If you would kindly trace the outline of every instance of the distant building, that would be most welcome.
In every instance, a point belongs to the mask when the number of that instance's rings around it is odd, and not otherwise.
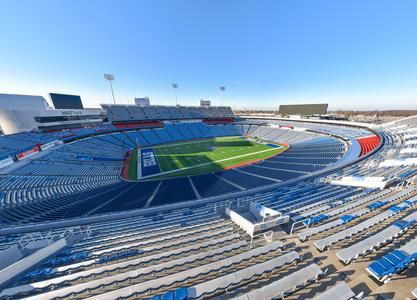
[[[104,110],[100,109],[51,109],[48,105],[44,97],[40,96],[5,94],[0,94],[0,128],[3,134],[10,134],[27,131],[47,131],[92,126],[96,126],[102,123],[106,118],[106,114]]]
[[[200,102],[200,106],[203,107],[210,107],[211,105],[211,101],[209,100],[205,100],[201,99]]]
[[[135,104],[141,107],[145,107],[150,106],[150,101],[149,97],[136,98],[135,96],[134,100]]]

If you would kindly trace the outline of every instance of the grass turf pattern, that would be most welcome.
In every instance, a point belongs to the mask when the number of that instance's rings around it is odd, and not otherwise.
[[[138,151],[134,150],[136,151],[132,151],[131,153],[128,171],[128,178],[134,180],[136,180],[138,176]]]
[[[276,147],[240,137],[219,137],[211,139],[179,143],[153,147],[157,159],[162,172],[162,174],[147,179],[160,179],[201,174],[217,171],[230,168],[234,166],[268,158],[277,154],[285,150],[285,146]]]

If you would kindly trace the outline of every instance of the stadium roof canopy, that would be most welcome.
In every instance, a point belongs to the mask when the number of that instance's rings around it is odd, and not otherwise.
[[[0,94],[0,109],[36,109],[45,110],[48,106],[48,105],[44,97],[40,96],[29,95],[7,94]]]

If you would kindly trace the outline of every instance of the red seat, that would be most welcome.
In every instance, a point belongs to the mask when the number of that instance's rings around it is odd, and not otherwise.
[[[361,147],[361,151],[360,156],[366,155],[367,153],[371,152],[376,148],[377,148],[380,142],[380,137],[376,135],[371,136],[361,137],[356,139],[359,143]]]

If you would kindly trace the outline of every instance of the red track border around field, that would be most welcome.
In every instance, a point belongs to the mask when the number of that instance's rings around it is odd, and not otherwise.
[[[132,181],[133,180],[129,179],[129,172],[131,157],[132,151],[136,150],[137,148],[133,150],[129,150],[126,154],[125,161],[124,159],[123,165],[120,176],[121,176],[121,178],[128,181]]]

